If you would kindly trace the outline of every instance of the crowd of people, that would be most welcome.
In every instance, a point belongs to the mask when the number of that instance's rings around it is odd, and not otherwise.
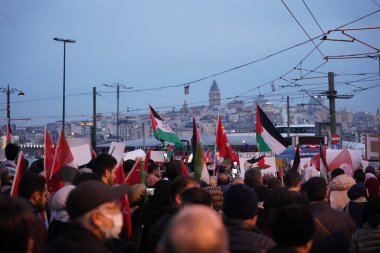
[[[30,165],[20,180],[17,197],[9,195],[15,173],[19,146],[9,143],[5,150],[6,160],[0,164],[1,191],[0,202],[0,252],[32,253],[47,252],[82,252],[191,253],[220,253],[266,252],[271,253],[342,252],[380,252],[380,214],[379,171],[371,167],[355,170],[352,178],[339,168],[332,169],[329,182],[322,177],[311,177],[305,184],[297,171],[287,171],[282,178],[262,174],[261,168],[249,168],[243,177],[232,178],[228,166],[218,166],[210,178],[210,185],[191,176],[191,164],[186,165],[190,175],[184,175],[180,162],[175,160],[159,165],[150,160],[145,182],[133,185],[123,184],[115,185],[117,160],[109,154],[100,154],[88,164],[77,169],[65,166],[59,170],[59,179],[65,184],[56,192],[50,192],[44,173],[44,160],[37,160]],[[122,167],[126,176],[130,173],[135,161],[127,159]],[[128,208],[120,202],[127,197],[129,201]]]

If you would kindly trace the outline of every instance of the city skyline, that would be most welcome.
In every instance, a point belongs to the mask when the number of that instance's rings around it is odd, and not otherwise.
[[[116,112],[116,88],[103,87],[102,84],[121,83],[134,89],[128,90],[120,89],[120,112],[147,113],[149,103],[163,113],[173,107],[178,111],[185,99],[190,106],[208,104],[208,92],[213,80],[217,80],[221,93],[221,103],[226,104],[234,99],[252,101],[260,95],[272,102],[285,104],[286,96],[290,96],[292,105],[307,103],[310,97],[304,90],[319,92],[327,91],[327,72],[332,71],[336,73],[335,81],[338,94],[355,94],[351,100],[337,100],[337,107],[353,111],[366,111],[375,114],[380,105],[377,98],[380,93],[379,80],[379,60],[371,58],[323,61],[323,56],[368,52],[372,50],[357,42],[350,43],[314,40],[318,49],[310,42],[266,59],[253,62],[309,39],[281,2],[242,1],[230,3],[195,1],[160,1],[147,4],[128,1],[117,1],[112,4],[95,1],[78,3],[74,1],[57,2],[41,1],[3,1],[0,5],[0,27],[4,35],[0,40],[0,87],[10,86],[26,92],[24,97],[11,96],[11,118],[31,118],[31,121],[12,121],[17,125],[40,125],[60,120],[62,116],[62,76],[63,46],[53,41],[53,36],[74,39],[78,42],[66,46],[66,121],[92,117],[92,87],[97,86],[97,109],[99,113],[111,114]],[[380,9],[373,1],[358,2],[349,0],[344,6],[338,1],[306,2],[318,23],[318,25],[302,3],[285,2],[308,34],[313,38],[321,34],[319,26],[326,32]],[[367,30],[348,33],[378,48],[379,30]],[[378,26],[379,11],[354,23],[345,28]],[[0,124],[5,124],[5,94],[0,93]],[[240,68],[197,82],[192,82],[236,67]],[[190,82],[190,95],[184,95],[184,86]],[[327,37],[343,39],[342,35],[332,32]],[[299,65],[299,62],[313,50],[311,54]],[[321,65],[315,72],[307,73]],[[164,89],[165,86],[177,86]]]

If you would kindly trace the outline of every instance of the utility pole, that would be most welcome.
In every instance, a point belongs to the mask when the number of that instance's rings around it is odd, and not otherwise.
[[[145,122],[142,123],[143,135],[143,149],[145,152]]]
[[[116,141],[119,142],[119,102],[120,86],[118,82],[117,84],[117,113],[116,124],[117,132],[116,130],[117,134],[117,138]]]
[[[336,117],[335,104],[335,100],[337,92],[334,87],[334,76],[335,76],[334,72],[328,72],[328,83],[329,87],[328,94],[329,103],[330,117],[330,126],[331,136],[334,134],[336,134]]]
[[[93,122],[91,138],[93,140],[91,141],[93,149],[95,150],[96,148],[96,134],[97,130],[96,119],[96,87],[93,87]]]
[[[64,47],[63,70],[63,99],[62,103],[63,107],[62,112],[62,131],[64,134],[65,126],[65,88],[65,82],[66,64],[66,43],[75,43],[76,41],[71,39],[67,39],[59,38],[55,37],[54,40],[59,42],[63,42]]]
[[[289,110],[290,112],[289,96],[287,96],[287,137],[290,137],[290,114]]]

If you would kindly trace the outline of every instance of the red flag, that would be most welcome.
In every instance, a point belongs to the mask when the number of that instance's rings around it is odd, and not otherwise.
[[[121,159],[121,160],[116,166],[115,174],[116,176],[113,184],[115,185],[116,184],[121,184],[125,183],[125,176],[123,168],[123,159]]]
[[[152,152],[151,148],[149,148],[146,154],[144,164],[144,171],[148,172],[148,169],[149,161],[151,157],[151,150]]]
[[[182,158],[181,158],[180,162],[181,170],[182,175],[190,176],[190,175],[186,167]]]
[[[205,155],[205,159],[204,157],[205,161],[206,165],[207,163],[211,162],[210,155],[210,151],[208,150]]]
[[[49,185],[50,177],[53,164],[53,162],[55,151],[53,144],[48,131],[46,127],[45,126],[44,143],[44,164],[45,176],[47,184],[48,185]]]
[[[17,162],[16,171],[12,186],[10,195],[13,196],[18,196],[18,193],[20,181],[26,170],[26,166],[23,152],[21,151],[18,156]]]
[[[7,128],[6,126],[7,130],[6,141],[7,145],[9,143],[13,143],[13,139],[11,130],[9,120],[7,123]]]
[[[131,238],[130,237],[132,233],[132,227],[131,220],[130,205],[128,195],[126,195],[119,199],[122,207],[123,219],[125,227],[127,238]],[[115,179],[113,184],[116,185],[125,183],[126,180],[123,168],[123,160],[122,160],[117,164],[115,173],[116,175]]]
[[[131,185],[138,184],[142,183],[141,182],[141,162],[142,164],[141,158],[137,158],[133,167],[129,173],[125,181],[127,183]]]
[[[336,168],[341,167],[342,164],[346,163],[351,169],[352,171],[352,161],[351,156],[348,149],[343,149],[335,158],[328,166],[328,167],[331,171],[335,169]]]
[[[220,157],[225,157],[227,151],[226,149],[228,140],[226,138],[225,131],[224,133],[224,128],[221,121],[220,116],[219,114],[218,117],[218,122],[216,132],[216,146],[220,147],[219,148],[219,151]]]
[[[50,176],[50,183],[49,188],[50,192],[55,192],[57,191],[64,186],[62,182],[55,179],[53,181],[53,176],[58,172],[60,168],[66,165],[70,165],[73,166],[74,158],[72,154],[69,146],[63,132],[61,132],[58,141],[55,153],[52,169]]]
[[[131,214],[130,205],[128,195],[124,195],[120,200],[121,202],[123,215],[123,219],[127,237],[128,239],[131,237],[132,233],[132,229]]]

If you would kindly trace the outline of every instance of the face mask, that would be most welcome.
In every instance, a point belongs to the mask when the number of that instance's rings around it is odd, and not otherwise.
[[[112,220],[113,224],[113,226],[112,228],[108,228],[100,227],[101,230],[105,233],[105,237],[108,239],[113,238],[119,238],[119,235],[122,229],[123,223],[122,213],[120,213],[113,215],[103,212],[101,213],[108,219]]]

